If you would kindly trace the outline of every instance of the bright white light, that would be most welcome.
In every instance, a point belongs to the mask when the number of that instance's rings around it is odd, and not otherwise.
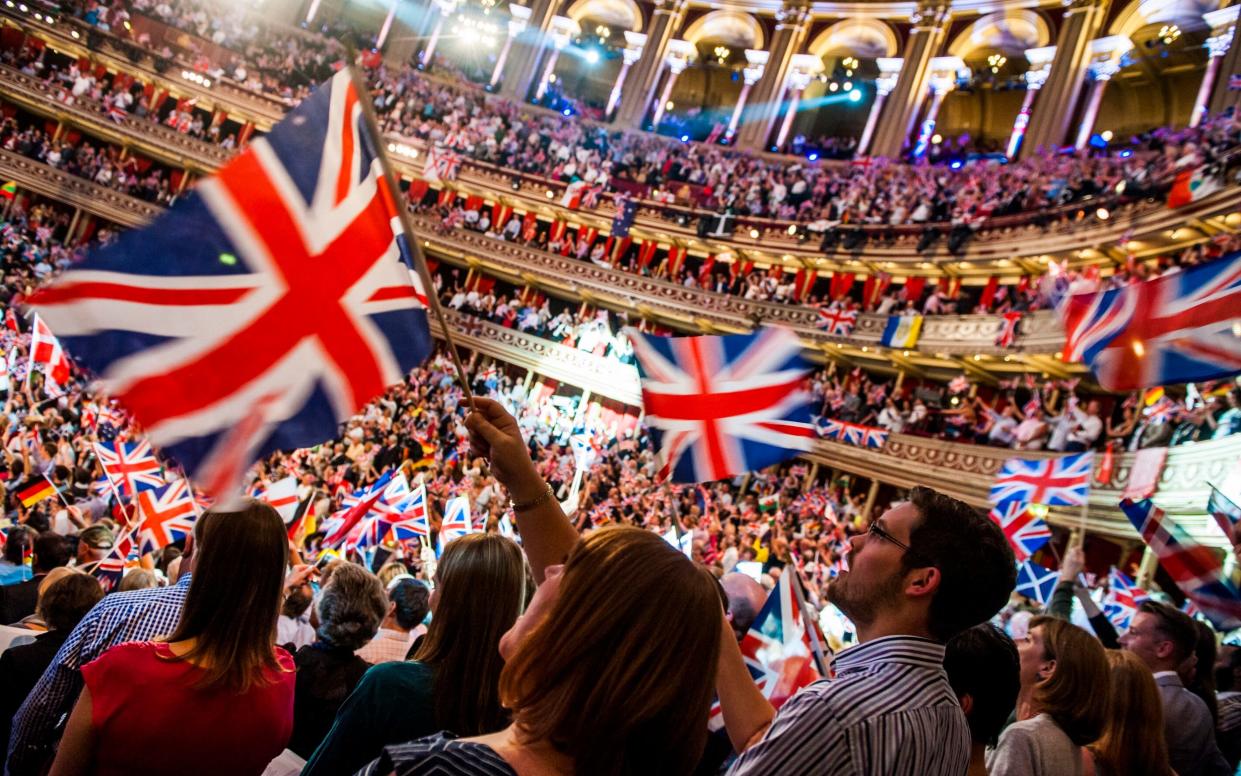
[[[860,91],[852,91],[849,97],[850,101],[855,103],[861,101],[862,95]]]
[[[593,49],[589,49],[585,55],[585,59],[588,63],[593,65],[598,63],[600,59],[598,51]]]

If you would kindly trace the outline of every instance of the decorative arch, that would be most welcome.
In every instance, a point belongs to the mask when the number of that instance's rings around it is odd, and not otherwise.
[[[578,0],[568,9],[566,16],[581,24],[584,19],[597,20],[619,29],[641,32],[644,27],[644,18],[641,10],[635,0]]]
[[[703,41],[721,43],[737,48],[762,50],[765,46],[765,35],[761,24],[751,15],[734,11],[718,10],[706,14],[689,25],[682,38],[696,45]]]
[[[1051,42],[1050,28],[1045,19],[1035,11],[1027,9],[1010,9],[989,14],[979,18],[959,33],[948,47],[948,55],[964,59],[974,52],[983,49],[993,49],[1009,53],[1020,53],[1027,49],[1045,46]]]
[[[832,54],[846,53],[866,58],[891,57],[899,56],[899,43],[893,28],[878,18],[857,18],[839,21],[826,29],[815,38],[808,48],[808,53],[822,58]]]
[[[1175,23],[1186,29],[1200,29],[1206,26],[1201,14],[1220,8],[1225,3],[1220,0],[1132,0],[1113,21],[1108,30],[1108,35],[1121,35],[1132,37],[1136,32],[1149,25],[1156,24]]]

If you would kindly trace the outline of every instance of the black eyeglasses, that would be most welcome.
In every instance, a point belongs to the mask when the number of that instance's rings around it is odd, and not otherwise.
[[[910,546],[897,539],[879,525],[878,521],[873,521],[869,527],[868,532],[896,546],[909,553],[913,552]]]

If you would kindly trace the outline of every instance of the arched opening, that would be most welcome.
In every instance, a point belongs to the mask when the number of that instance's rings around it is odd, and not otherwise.
[[[570,7],[565,15],[578,24],[578,32],[558,58],[550,89],[552,95],[562,94],[572,98],[583,112],[600,119],[610,92],[622,66],[626,32],[640,32],[645,24],[641,9],[634,0],[579,0]]]
[[[658,131],[672,136],[702,140],[720,134],[719,130],[726,125],[743,86],[742,72],[746,66],[746,50],[763,50],[767,41],[762,25],[751,15],[731,11],[713,11],[698,18],[688,25],[681,37],[695,47],[695,60],[677,79]]]

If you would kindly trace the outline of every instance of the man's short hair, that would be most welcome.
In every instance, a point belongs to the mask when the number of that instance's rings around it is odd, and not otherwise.
[[[973,742],[994,746],[1015,704],[1020,688],[1018,652],[1012,639],[989,623],[983,623],[959,633],[946,644],[944,667],[955,695],[959,698],[968,695],[973,701],[967,717]]]
[[[102,588],[93,576],[79,572],[72,572],[50,584],[38,600],[37,608],[49,630],[66,632],[73,629],[78,623],[103,596]]]
[[[45,531],[36,538],[33,546],[34,564],[37,571],[46,572],[58,567],[66,566],[71,558],[69,544],[65,537],[52,531]]]
[[[396,604],[395,617],[398,625],[405,630],[411,630],[421,624],[429,611],[429,589],[424,583],[412,578],[397,580],[388,593],[390,601]]]
[[[104,526],[100,525],[93,525],[79,532],[79,542],[97,550],[110,549],[114,546],[115,539],[112,532]]]
[[[1139,604],[1138,611],[1150,614],[1155,618],[1155,627],[1162,637],[1172,642],[1174,646],[1173,659],[1178,663],[1183,661],[1194,652],[1198,639],[1198,631],[1193,619],[1187,614],[1167,604],[1149,600]]]
[[[908,498],[918,510],[921,518],[911,532],[909,543],[911,550],[904,555],[902,562],[906,571],[932,565],[940,571],[941,580],[930,604],[928,628],[934,638],[945,642],[966,629],[990,619],[1007,603],[1016,583],[1015,561],[1013,551],[999,526],[983,514],[963,502],[925,487],[914,487]]]

